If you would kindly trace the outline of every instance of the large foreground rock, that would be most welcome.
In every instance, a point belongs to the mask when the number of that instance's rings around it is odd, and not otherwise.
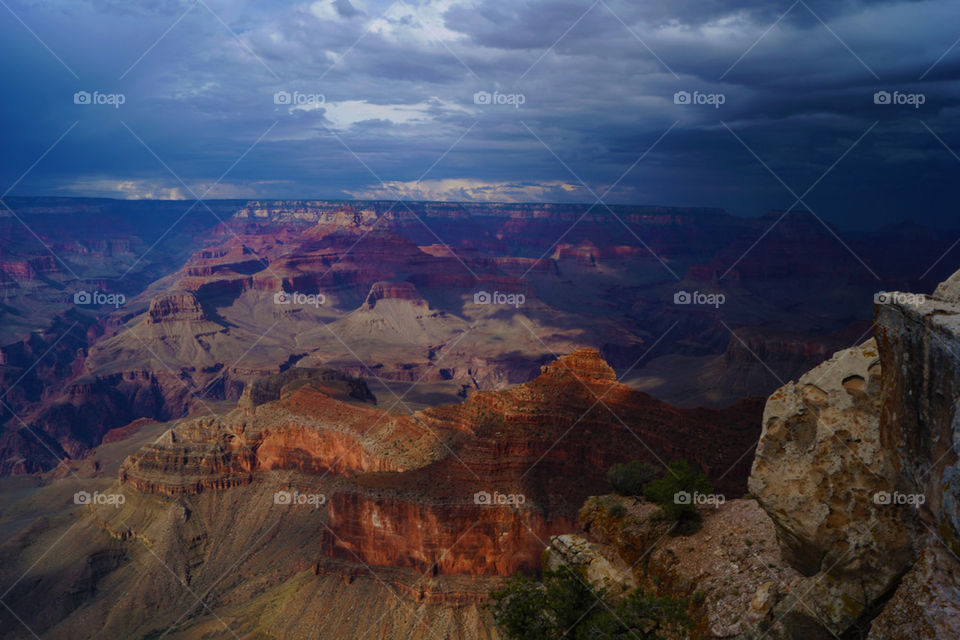
[[[841,352],[771,396],[765,409],[762,435],[748,486],[776,523],[778,537],[784,557],[808,578],[798,591],[817,613],[786,600],[782,614],[800,628],[821,622],[836,634],[852,625],[866,612],[868,605],[890,589],[912,563],[912,538],[910,520],[900,508],[881,503],[896,489],[897,475],[892,455],[881,443],[880,419],[881,364],[874,340]]]
[[[960,271],[938,287],[934,295],[887,293],[877,296],[875,339],[840,353],[770,396],[765,410],[762,434],[748,487],[776,523],[778,539],[785,559],[808,578],[776,607],[791,638],[826,638],[871,627],[870,638],[915,638],[960,637],[960,593],[954,585],[957,576],[955,555],[960,549],[960,469],[957,465],[960,431]],[[876,618],[890,594],[887,608]]]

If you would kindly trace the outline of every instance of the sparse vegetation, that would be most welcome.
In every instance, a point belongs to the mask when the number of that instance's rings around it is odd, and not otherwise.
[[[627,515],[627,510],[625,506],[621,504],[617,503],[609,507],[608,514],[613,518],[618,519],[622,518]]]
[[[494,618],[503,635],[510,640],[601,640],[625,638],[636,638],[640,640],[656,640],[681,636],[691,623],[687,615],[687,602],[683,600],[656,597],[646,594],[639,589],[616,601],[609,599],[603,590],[593,587],[575,570],[565,566],[555,571],[545,571],[541,580],[535,580],[520,574],[515,575],[507,586],[490,594],[493,600],[490,608]]]
[[[646,484],[643,488],[643,496],[660,507],[659,516],[676,523],[673,532],[678,535],[689,535],[699,530],[701,525],[701,519],[696,502],[692,497],[698,494],[703,495],[712,494],[713,488],[706,476],[684,459],[679,459],[668,464],[668,472],[661,477]],[[690,499],[682,500],[677,499],[678,494],[684,494]]]
[[[642,495],[644,485],[658,477],[661,473],[661,469],[654,465],[639,460],[635,460],[627,463],[614,464],[607,472],[607,478],[614,491],[620,495],[633,496]]]

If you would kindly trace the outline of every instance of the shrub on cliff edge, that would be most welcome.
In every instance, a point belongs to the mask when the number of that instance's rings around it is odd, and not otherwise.
[[[590,585],[581,574],[568,567],[564,566],[555,571],[545,571],[541,582],[517,573],[503,589],[490,593],[493,601],[490,607],[495,621],[505,637],[511,640],[534,640],[583,639],[612,640],[622,638],[636,638],[640,640],[661,640],[667,637],[675,637],[690,625],[686,601],[650,596],[638,589],[619,601],[610,601],[605,592]]]
[[[620,463],[612,465],[607,473],[607,479],[616,493],[627,496],[637,496],[642,495],[644,485],[658,477],[661,473],[661,468],[640,460],[634,460],[627,463]]]
[[[677,524],[673,531],[680,535],[689,535],[700,529],[701,520],[695,496],[713,495],[713,488],[706,475],[694,467],[686,460],[680,459],[669,463],[667,473],[660,478],[645,485],[643,489],[644,497],[659,506],[661,516]]]

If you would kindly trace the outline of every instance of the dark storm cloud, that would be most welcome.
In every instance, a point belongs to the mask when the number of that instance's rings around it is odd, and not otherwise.
[[[335,0],[334,5],[339,15],[348,18],[361,15],[361,12],[356,9],[348,0]]]
[[[66,130],[78,123],[23,180],[13,193],[181,197],[203,192],[244,155],[209,195],[283,197],[410,194],[446,197],[592,199],[624,175],[608,201],[719,206],[747,216],[795,203],[779,179],[800,195],[844,155],[804,202],[837,224],[871,224],[909,217],[949,224],[959,163],[940,141],[960,153],[957,119],[960,47],[947,52],[960,36],[960,7],[950,0],[864,2],[588,1],[547,0],[530,2],[322,0],[314,2],[264,3],[250,2],[9,2],[10,7],[63,62],[58,59],[8,11],[0,9],[0,76],[12,99],[0,102],[6,149],[0,156],[0,175],[9,186]],[[123,106],[75,105],[72,94],[82,90],[124,94]],[[874,104],[876,91],[923,96],[923,105]],[[675,104],[675,93],[722,94],[723,105]],[[485,94],[509,103],[483,105]],[[645,152],[644,160],[622,175]]]

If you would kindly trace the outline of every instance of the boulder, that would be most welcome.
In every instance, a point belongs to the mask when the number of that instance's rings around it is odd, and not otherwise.
[[[544,557],[544,567],[555,571],[563,565],[582,571],[585,579],[591,584],[614,596],[627,593],[638,587],[637,582],[626,562],[607,547],[592,542],[581,536],[573,534],[552,536]]]
[[[871,638],[918,637],[960,637],[960,625],[953,611],[960,610],[960,592],[949,586],[960,542],[960,468],[956,449],[960,439],[960,271],[938,287],[933,296],[896,292],[879,293],[875,302],[875,339],[841,352],[772,395],[766,405],[761,436],[749,483],[750,490],[774,521],[784,558],[806,577],[803,584],[775,607],[774,615],[782,619],[790,638],[827,638],[871,628]],[[892,594],[888,607],[870,624]],[[899,619],[910,609],[909,621]]]
[[[868,604],[890,589],[909,566],[912,558],[909,519],[896,507],[883,503],[895,491],[897,474],[890,452],[882,445],[879,415],[881,384],[880,355],[873,339],[858,347],[842,351],[769,397],[763,419],[763,431],[748,486],[773,519],[784,558],[809,579],[810,598],[817,601],[818,617],[836,632],[846,628],[864,613]]]

